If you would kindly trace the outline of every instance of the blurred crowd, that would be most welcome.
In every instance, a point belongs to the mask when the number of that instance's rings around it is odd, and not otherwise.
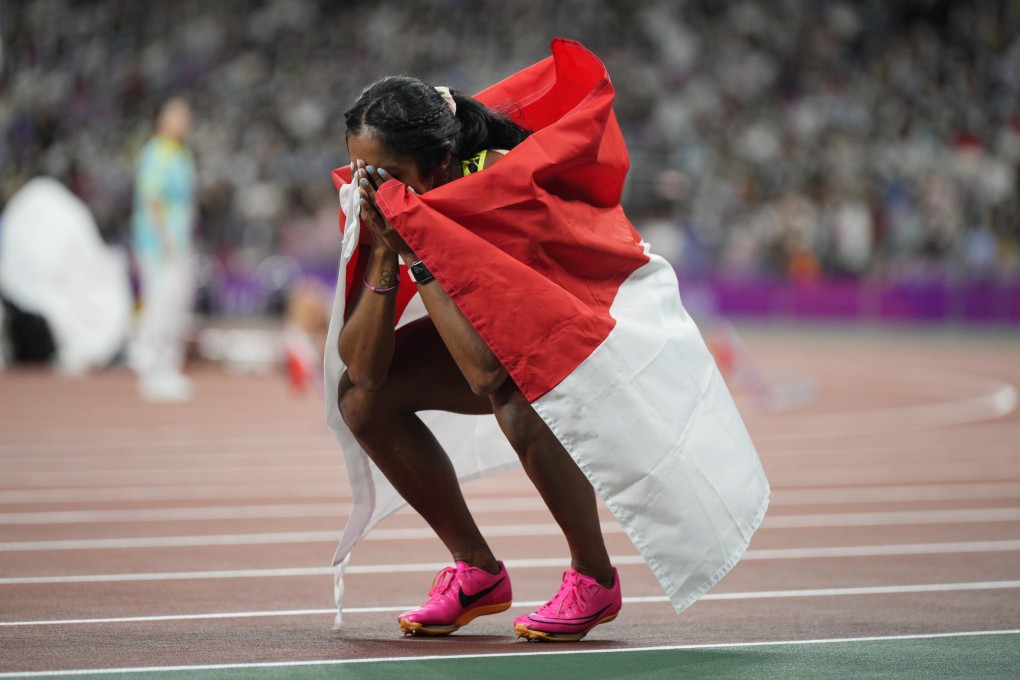
[[[329,274],[337,260],[336,196],[328,171],[347,161],[341,113],[367,83],[385,74],[408,73],[471,93],[547,55],[551,36],[576,37],[605,60],[618,93],[617,110],[633,159],[624,203],[640,231],[687,275],[745,274],[800,279],[828,276],[1014,277],[1020,275],[1020,30],[1020,1],[824,0],[565,0],[539,3],[509,0],[310,0],[138,2],[134,0],[0,0],[0,205],[37,173],[59,177],[91,207],[107,242],[128,239],[134,165],[161,101],[178,94],[192,102],[195,124],[191,142],[199,167],[201,212],[198,235],[206,280],[254,279],[270,289],[300,270]],[[232,293],[204,302],[210,310],[253,311],[268,300],[225,285]]]

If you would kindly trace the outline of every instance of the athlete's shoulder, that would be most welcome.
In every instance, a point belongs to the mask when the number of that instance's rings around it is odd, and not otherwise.
[[[496,150],[491,149],[487,150],[483,150],[472,156],[462,161],[462,167],[464,176],[470,175],[490,167],[500,159],[508,152],[503,149]]]
[[[490,167],[497,162],[509,152],[504,149],[493,149],[486,152],[482,169],[485,169]]]

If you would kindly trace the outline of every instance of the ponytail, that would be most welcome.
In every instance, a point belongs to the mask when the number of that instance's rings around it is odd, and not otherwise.
[[[472,157],[482,150],[496,149],[513,149],[532,133],[506,117],[490,109],[472,97],[466,96],[453,89],[451,93],[456,104],[456,116],[461,123],[461,127],[456,146],[457,161]]]

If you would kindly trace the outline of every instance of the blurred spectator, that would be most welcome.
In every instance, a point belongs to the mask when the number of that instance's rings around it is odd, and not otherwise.
[[[329,292],[320,282],[310,279],[296,282],[287,298],[283,334],[283,348],[286,368],[290,382],[296,391],[302,392],[314,385],[321,391],[323,356],[329,325],[330,307]]]
[[[384,74],[407,72],[471,92],[547,55],[550,36],[577,37],[606,61],[618,93],[616,108],[631,150],[633,171],[624,198],[631,215],[648,215],[658,235],[670,224],[677,237],[663,244],[679,268],[704,274],[727,271],[775,276],[897,276],[923,269],[949,276],[1020,276],[1020,179],[1020,5],[1013,1],[881,0],[806,2],[799,0],[570,0],[530,4],[503,0],[325,1],[297,0],[143,3],[126,0],[6,0],[0,7],[4,59],[0,89],[0,202],[40,170],[68,178],[92,208],[108,240],[123,240],[130,210],[131,163],[145,135],[145,114],[172,91],[187,92],[199,115],[192,143],[201,161],[201,245],[214,263],[205,267],[208,310],[259,311],[272,306],[272,291],[233,285],[274,253],[294,258],[305,271],[329,274],[337,255],[335,198],[328,170],[346,161],[339,112],[357,96],[360,85]]]
[[[155,133],[142,150],[137,166],[132,237],[132,245],[140,281],[141,311],[131,359],[133,367],[138,371],[140,391],[145,398],[163,401],[183,401],[191,397],[191,387],[183,372],[186,336],[190,328],[194,294],[194,269],[192,237],[196,211],[196,173],[194,160],[186,143],[191,127],[190,106],[183,99],[173,98],[160,107]]]

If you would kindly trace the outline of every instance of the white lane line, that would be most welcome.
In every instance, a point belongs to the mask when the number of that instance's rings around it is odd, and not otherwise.
[[[161,467],[154,466],[143,469],[86,469],[37,472],[11,472],[5,476],[4,483],[23,490],[42,488],[47,484],[79,484],[83,487],[99,482],[128,486],[137,485],[144,486],[153,482],[161,482],[169,484],[186,484],[197,479],[211,480],[221,478],[231,483],[255,476],[267,475],[274,479],[291,479],[298,483],[304,479],[336,479],[337,488],[342,483],[344,471],[343,460],[339,456],[329,464],[310,464],[306,462],[293,461],[272,465],[245,464],[186,467],[181,466]],[[290,456],[285,452],[280,452],[276,461],[285,460]],[[217,456],[216,452],[209,452],[211,458]]]
[[[96,471],[123,470],[127,468],[143,471],[154,465],[167,464],[200,468],[203,463],[228,461],[248,464],[277,462],[282,458],[304,462],[330,463],[343,462],[342,454],[337,445],[330,440],[323,445],[315,446],[304,444],[290,448],[281,448],[275,443],[257,448],[246,447],[240,450],[223,450],[214,442],[190,449],[171,449],[165,452],[154,451],[149,448],[140,448],[124,452],[101,452],[88,454],[79,452],[77,442],[67,442],[68,455],[31,454],[22,456],[1,453],[6,464],[12,468],[24,466],[22,472],[49,473],[81,468]]]
[[[187,501],[202,500],[213,501],[235,499],[257,499],[334,498],[341,493],[346,494],[346,483],[301,482],[291,481],[261,484],[246,483],[242,485],[214,484],[196,484],[79,488],[47,488],[0,490],[0,503],[13,504],[46,504],[50,503]]]
[[[700,599],[712,600],[734,600],[815,597],[833,597],[867,595],[882,595],[980,590],[1020,589],[1020,580],[1003,581],[885,586],[872,586],[837,588],[801,589],[802,590],[708,593]],[[668,601],[668,597],[662,596],[661,601]]]
[[[283,486],[278,484],[242,487],[202,485],[167,487],[126,488],[122,487],[63,489],[52,488],[31,490],[0,491],[0,502],[42,504],[46,503],[223,500],[261,497],[294,499],[335,497],[341,489],[335,484],[294,484]],[[773,492],[771,506],[854,504],[964,500],[1008,500],[1020,498],[1020,483],[1006,482],[968,483],[800,488],[781,488]],[[58,521],[93,521],[69,519],[68,515],[95,517],[97,521],[130,521],[131,514],[148,511],[140,510],[116,510],[98,511],[75,510],[71,511],[8,513],[0,514],[0,523],[23,524],[47,523],[47,517],[58,517]],[[465,490],[471,505],[488,498],[471,498],[472,489],[469,485]],[[22,516],[35,519],[17,520]],[[161,509],[154,509],[150,512],[159,513]]]
[[[0,525],[80,524],[91,523],[133,523],[175,521],[205,521],[292,518],[337,518],[347,516],[353,507],[350,503],[301,503],[231,506],[183,507],[116,510],[83,510],[0,513]],[[774,512],[765,517],[764,528],[789,528],[918,524],[1020,521],[1020,508],[975,508],[969,509],[806,514],[802,515],[782,515]],[[490,513],[544,511],[546,506],[536,494],[532,496],[476,498],[467,500],[474,513]]]
[[[327,542],[338,541],[339,531],[307,531],[299,532],[204,535],[67,540],[17,541],[0,543],[0,552],[89,550],[156,548],[241,545],[283,544]]]
[[[257,449],[267,446],[300,448],[312,444],[332,444],[329,434],[279,434],[279,427],[266,434],[218,435],[214,430],[200,437],[178,435],[175,431],[182,429],[195,431],[194,424],[183,428],[155,428],[141,433],[137,428],[69,430],[65,431],[47,431],[36,434],[22,433],[13,436],[27,436],[24,441],[7,441],[0,443],[0,453],[10,452],[17,454],[27,451],[42,451],[54,449],[60,452],[68,452],[68,457],[74,458],[77,452],[87,448],[98,448],[103,450],[124,449],[150,450],[154,448],[171,449],[170,456],[183,449],[204,449],[210,445],[251,447]]]
[[[88,550],[182,547],[189,546],[247,545],[335,542],[339,541],[340,531],[336,530],[292,532],[196,535],[182,536],[50,540],[34,541],[13,541],[0,543],[0,552]],[[481,528],[485,535],[509,537],[558,535],[563,532],[553,523],[498,525]],[[363,541],[397,541],[433,539],[436,534],[428,527],[374,529]],[[602,533],[622,533],[622,529],[617,522],[602,522]]]
[[[265,461],[230,464],[218,459],[219,452],[208,452],[207,465],[178,465],[171,461],[169,465],[141,467],[133,465],[98,469],[81,466],[73,469],[17,471],[9,466],[2,482],[8,489],[0,491],[0,498],[21,493],[23,501],[29,498],[23,494],[37,491],[46,495],[55,487],[89,491],[100,484],[111,484],[117,487],[158,487],[187,486],[198,479],[207,482],[220,480],[223,486],[257,482],[267,477],[299,486],[304,480],[335,480],[334,493],[344,487],[345,474],[342,459],[338,456],[332,460],[293,460],[281,465],[277,462],[292,457],[286,451],[274,456],[274,464]],[[852,478],[853,473],[863,477],[864,482],[889,478],[902,470],[898,477],[904,481],[917,478],[910,474],[923,462],[894,456],[878,448],[879,457],[842,456],[840,464],[816,464],[809,467],[791,459],[776,457],[770,460],[769,468],[780,484],[821,485],[832,479]],[[1020,452],[1014,444],[1000,446],[993,454],[987,449],[964,460],[961,453],[952,460],[933,460],[931,455],[923,464],[927,473],[945,473],[947,479],[964,478],[963,472],[976,472],[979,479],[1008,477]],[[962,474],[952,474],[959,469]],[[39,502],[37,497],[29,502]]]
[[[814,467],[836,458],[849,461],[877,464],[900,462],[922,464],[931,461],[953,461],[960,460],[987,463],[1014,457],[1020,450],[1015,441],[1020,435],[1020,421],[1012,434],[1003,435],[994,442],[979,443],[967,440],[941,439],[931,435],[909,438],[917,444],[895,446],[888,441],[876,442],[870,441],[862,445],[847,445],[843,442],[827,443],[821,447],[814,442],[800,448],[789,445],[768,447],[764,454],[770,464],[781,465],[785,467],[800,466]]]
[[[281,578],[332,575],[333,567],[295,567],[289,568],[205,571],[185,572],[108,574],[85,575],[0,578],[0,585],[76,584],[81,583],[113,583],[120,582],[198,580],[248,578]],[[434,572],[448,565],[437,564]],[[347,572],[354,573],[350,567]]]
[[[1020,540],[1003,540],[1001,541],[988,541],[887,545],[855,546],[748,550],[741,559],[745,560],[771,560],[884,556],[1002,552],[1011,552],[1020,550]]]
[[[0,513],[0,525],[78,524],[89,523],[129,523],[171,521],[210,521],[232,519],[312,518],[335,518],[346,517],[352,510],[352,503],[296,503],[292,504],[277,504],[230,506],[220,506],[98,510],[78,510]],[[547,507],[536,494],[532,496],[469,498],[468,503],[474,512],[495,512],[543,510]]]
[[[326,531],[190,535],[186,536],[157,536],[0,542],[0,552],[84,550],[125,549],[196,546],[308,543],[338,540],[338,532]],[[980,508],[974,509],[845,513],[826,513],[802,515],[767,515],[762,526],[766,530],[801,528],[868,526],[905,526],[923,524],[1014,522],[1020,520],[1020,508]],[[562,531],[553,522],[546,523],[495,525],[483,527],[483,533],[489,536],[513,537],[558,535]],[[436,537],[430,527],[375,529],[365,540],[427,540]],[[603,532],[613,534],[623,532],[618,523],[610,520],[601,522]],[[536,502],[526,499],[522,506],[537,509],[542,507]],[[506,510],[501,501],[493,499],[491,507]],[[302,515],[280,513],[268,517],[289,517]],[[484,503],[475,502],[475,508],[484,513]],[[276,509],[291,512],[292,508],[284,506]]]
[[[140,573],[70,576],[47,576],[0,578],[0,585],[51,584],[179,580],[223,579],[238,578],[270,578],[333,575],[334,569],[330,566],[320,567],[306,567],[159,573]],[[449,565],[448,561],[420,563],[349,565],[345,574],[366,574],[433,573]],[[504,560],[506,567],[516,569],[557,568],[570,562],[568,557],[550,558],[525,558]],[[621,566],[645,564],[640,555],[619,555],[611,558],[614,564]]]
[[[774,490],[770,505],[818,505],[940,501],[959,500],[995,500],[1020,498],[1020,483],[1008,482],[991,482],[987,483],[967,483],[865,486],[839,487],[789,488]]]
[[[0,513],[0,525],[80,524],[89,523],[128,523],[174,521],[205,521],[255,519],[341,517],[349,514],[353,506],[349,503],[310,503],[306,504],[287,504],[228,506],[153,508],[119,510],[84,510]]]
[[[1007,590],[1020,588],[1020,581],[997,581],[839,588],[709,593],[701,597],[702,601],[715,600],[721,601],[815,597],[835,597],[989,590]],[[240,612],[222,612],[187,614],[79,619],[19,621],[0,621],[0,627],[24,627],[29,626],[166,622],[170,621],[297,616],[335,615],[336,608],[316,609],[276,610]],[[344,607],[343,614],[365,614],[398,613],[412,609],[419,605],[411,604],[364,607]],[[658,604],[669,603],[669,597],[662,596],[624,597],[623,604]],[[526,609],[541,606],[546,600],[514,602],[513,607]]]
[[[994,455],[1006,454],[1016,452],[1016,446],[1012,440],[1020,426],[1014,425],[1012,432],[1005,432],[990,438],[987,433],[982,432],[982,441],[968,438],[964,445],[952,439],[946,440],[932,436],[906,442],[884,441],[879,444],[871,443],[863,445],[858,443],[842,442],[827,443],[824,447],[824,454],[841,454],[850,456],[882,454],[888,457],[897,457],[914,453],[931,454],[959,453],[961,449],[979,455],[990,452]],[[771,460],[780,460],[788,457],[805,459],[817,457],[819,453],[819,445],[810,442],[799,446],[791,445],[771,448],[767,454]],[[801,460],[802,464],[807,461]]]
[[[804,515],[782,515],[774,513],[765,517],[763,527],[777,529],[823,527],[888,526],[926,524],[945,524],[1020,521],[1020,508],[980,508],[976,509],[871,512],[849,513],[824,513]]]
[[[744,553],[743,560],[786,560],[941,554],[961,554],[1020,551],[1020,541],[982,541],[977,542],[824,547],[781,549],[751,549]],[[279,578],[333,575],[333,568],[328,566],[305,567],[169,572],[17,577],[0,577],[0,585],[74,584],[79,583],[157,581],[249,578]],[[449,565],[447,562],[352,565],[346,569],[346,574],[364,574],[433,573]],[[505,560],[508,568],[521,569],[559,567],[570,562],[568,557],[549,558],[525,558]],[[643,565],[644,561],[638,554],[611,556],[613,563],[619,566]]]
[[[202,473],[232,465],[227,469],[237,472],[241,463],[245,469],[261,470],[279,467],[278,462],[284,459],[291,463],[290,469],[304,470],[308,467],[343,468],[343,459],[339,448],[330,441],[317,447],[301,446],[297,449],[260,448],[231,451],[205,449],[194,453],[177,450],[161,453],[140,448],[127,454],[119,453],[74,454],[63,457],[34,455],[21,457],[5,455],[4,460],[9,473],[8,482],[13,486],[68,484],[81,481],[83,474],[103,478],[115,475],[151,475],[163,472],[180,473]],[[826,454],[839,453],[855,456],[881,454],[887,458],[913,453],[935,454],[959,452],[960,444],[951,442],[933,442],[903,444],[883,443],[880,447],[834,444],[825,446]],[[1007,435],[996,440],[983,443],[967,442],[967,449],[980,453],[983,458],[1007,456],[1017,451]],[[799,448],[794,446],[773,447],[769,454],[770,460],[783,461],[790,459],[804,460],[818,455],[818,446],[807,445]],[[68,442],[67,446],[72,449],[78,444]]]
[[[282,455],[289,460],[295,459],[303,462],[334,463],[343,461],[342,453],[338,446],[331,441],[317,445],[304,444],[283,448],[274,443],[257,448],[245,447],[239,450],[224,450],[214,442],[191,449],[171,449],[167,451],[154,451],[149,448],[139,448],[123,452],[80,453],[77,442],[67,442],[68,455],[33,454],[17,456],[0,452],[4,460],[11,468],[24,466],[25,471],[41,473],[56,472],[77,468],[82,468],[95,471],[133,469],[144,471],[150,466],[165,464],[175,464],[184,467],[199,467],[212,459],[218,462],[233,462],[249,464],[260,464],[278,461]]]
[[[884,482],[907,483],[913,481],[934,483],[958,481],[977,482],[992,479],[1020,479],[1020,455],[1008,459],[990,461],[972,460],[921,462],[861,463],[827,467],[786,466],[774,465],[769,467],[770,479],[776,480],[777,484],[801,487],[816,487],[834,483],[838,480],[842,482],[863,485],[877,485]]]

